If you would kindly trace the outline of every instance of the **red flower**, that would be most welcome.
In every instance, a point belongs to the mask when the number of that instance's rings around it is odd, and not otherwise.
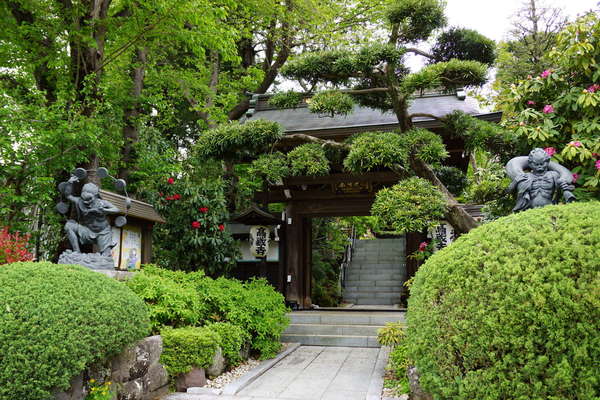
[[[162,197],[164,196],[162,192],[159,192],[159,196]]]
[[[173,200],[177,200],[181,199],[181,195],[179,194],[175,194],[172,196]]]
[[[428,246],[428,242],[425,241],[420,243],[418,251],[422,252],[425,251],[427,246]]]
[[[197,229],[201,227],[201,223],[198,221],[193,221],[191,224],[191,225],[193,229]]]
[[[219,224],[219,227],[218,227],[221,232],[224,231],[225,227],[224,224]]]
[[[208,212],[208,208],[206,207],[201,207],[200,206],[199,211],[203,213],[207,213]]]
[[[168,177],[167,183],[170,185],[174,184],[175,180],[174,182],[174,178],[170,177],[169,179]]]
[[[167,196],[165,199],[169,201],[173,200],[174,199],[173,196]]]

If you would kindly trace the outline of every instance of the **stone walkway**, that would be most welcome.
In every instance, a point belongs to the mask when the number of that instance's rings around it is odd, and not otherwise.
[[[296,350],[234,396],[198,394],[194,395],[181,393],[168,395],[169,400],[305,400],[380,400],[383,383],[383,375],[388,356],[388,349],[380,348],[301,346]]]

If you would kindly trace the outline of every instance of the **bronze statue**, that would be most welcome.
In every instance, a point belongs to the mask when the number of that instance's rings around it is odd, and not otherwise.
[[[94,269],[114,269],[114,263],[111,253],[113,248],[116,244],[112,238],[112,231],[108,215],[121,213],[119,209],[111,203],[101,198],[99,187],[93,183],[86,183],[81,187],[80,196],[75,195],[78,183],[82,183],[87,177],[87,171],[79,168],[72,173],[71,178],[66,182],[61,183],[59,187],[63,200],[57,205],[57,209],[60,213],[65,215],[69,214],[70,208],[69,203],[73,204],[74,210],[71,214],[72,218],[68,219],[64,228],[71,246],[72,250],[67,250],[60,255],[58,263],[67,264],[79,264]],[[80,245],[96,245],[99,253],[82,253]],[[111,177],[118,188],[125,191],[126,182]],[[101,178],[109,177],[108,172],[105,168],[98,168],[97,175]],[[126,224],[126,217],[120,216],[115,219],[115,224],[120,227]],[[126,198],[126,207],[129,208],[131,203],[129,198]]]
[[[550,157],[542,148],[534,148],[527,157],[522,156],[513,158],[506,165],[507,174],[511,177],[512,181],[508,189],[509,193],[516,190],[517,194],[517,201],[513,211],[518,212],[532,208],[541,207],[558,202],[558,193],[562,190],[563,197],[566,202],[571,202],[576,199],[572,192],[573,188],[572,184],[573,180],[572,173],[566,168],[557,163],[550,161]],[[524,171],[529,169],[529,173]]]

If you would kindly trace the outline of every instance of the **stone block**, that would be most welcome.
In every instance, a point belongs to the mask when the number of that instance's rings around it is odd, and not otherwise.
[[[153,392],[158,390],[163,387],[168,386],[169,380],[168,374],[166,370],[162,365],[157,362],[149,367],[147,374],[143,378],[145,389],[148,392]]]
[[[407,371],[407,375],[409,380],[410,391],[409,400],[433,400],[433,397],[427,393],[424,392],[420,386],[419,381],[419,374],[417,368],[413,366],[409,366]]]
[[[214,356],[211,364],[206,370],[207,375],[210,377],[216,377],[222,374],[225,369],[226,365],[224,356],[223,356],[221,348],[217,348],[217,350]]]
[[[122,383],[134,380],[144,376],[148,371],[150,365],[157,363],[162,352],[162,338],[159,336],[152,336],[142,340],[127,349],[113,359],[112,366],[112,377],[113,381]]]
[[[143,378],[139,378],[128,382],[122,383],[120,389],[118,393],[117,400],[144,400],[145,389],[144,385]]]
[[[193,368],[189,373],[179,375],[176,379],[176,390],[179,392],[186,392],[189,387],[201,387],[206,385],[206,371],[202,368]]]

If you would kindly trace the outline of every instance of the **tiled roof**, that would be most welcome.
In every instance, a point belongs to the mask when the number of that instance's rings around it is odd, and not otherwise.
[[[394,128],[398,123],[394,112],[386,112],[366,107],[355,105],[353,112],[347,115],[325,116],[310,112],[305,104],[296,108],[282,109],[277,109],[268,105],[268,96],[255,97],[254,106],[248,114],[248,118],[255,119],[263,119],[278,122],[284,127],[286,133],[290,133],[310,131],[321,131],[335,129],[350,129],[359,127],[363,128],[367,127],[379,128],[383,126]],[[437,117],[442,117],[456,110],[462,111],[468,114],[491,120],[500,120],[500,113],[486,113],[479,109],[475,99],[468,97],[462,99],[455,95],[433,95],[415,98],[409,108],[409,114],[420,113],[432,114]],[[440,124],[433,118],[417,117],[413,119],[414,126],[433,127]]]

